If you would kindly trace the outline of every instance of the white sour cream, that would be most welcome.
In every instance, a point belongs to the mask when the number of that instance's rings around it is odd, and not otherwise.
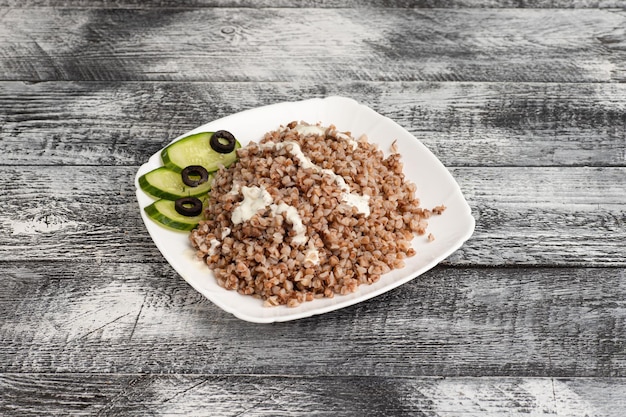
[[[309,240],[306,235],[306,229],[296,208],[285,203],[274,204],[272,196],[262,187],[254,186],[250,187],[234,184],[229,194],[243,194],[243,201],[232,211],[231,218],[234,226],[249,220],[259,211],[269,207],[273,216],[284,214],[286,221],[292,225],[295,235],[292,239],[293,244],[305,245]],[[291,141],[277,143],[269,142],[259,145],[260,149],[287,149],[292,156],[298,160],[302,168],[310,168],[316,172],[330,176],[342,191],[342,200],[346,205],[357,208],[357,212],[370,216],[369,196],[352,193],[344,178],[329,169],[324,169],[313,163],[303,152],[298,143]],[[305,125],[299,124],[293,129],[303,136],[325,134],[325,129],[316,125]],[[320,261],[318,249],[310,246],[305,252],[305,261],[317,265]],[[355,150],[359,143],[347,135],[338,132],[337,137],[348,141]],[[214,254],[221,243],[216,239],[212,239],[209,254]],[[230,229],[225,228],[222,233],[222,240],[231,233]]]
[[[292,129],[297,132],[302,136],[314,135],[318,136],[319,135],[324,135],[326,130],[323,128],[317,125],[312,125],[298,124]]]
[[[219,240],[215,239],[211,239],[210,242],[210,247],[208,252],[211,256],[217,253],[217,249],[221,246],[221,242]],[[222,240],[231,234],[231,229],[227,227],[225,227],[222,231],[221,238]]]
[[[208,254],[211,256],[216,254],[217,252],[217,250],[221,244],[221,242],[216,239],[211,239],[210,242],[211,245],[209,249]]]
[[[295,207],[289,205],[285,203],[281,203],[277,205],[273,203],[270,207],[273,215],[279,215],[285,212],[287,222],[291,223],[293,229],[296,233],[292,240],[295,244],[303,244],[307,242],[306,231],[306,227],[303,225],[302,220]]]
[[[293,129],[303,137],[311,135],[315,135],[317,136],[326,134],[326,128],[316,125],[297,124]],[[354,151],[358,146],[358,142],[350,136],[344,133],[336,132],[335,135],[338,138],[348,142]]]
[[[356,150],[358,147],[358,142],[348,135],[338,132],[335,136],[348,142],[351,146],[353,150]]]
[[[303,168],[310,168],[319,173],[329,175],[337,184],[343,192],[342,195],[342,199],[348,206],[356,207],[358,212],[363,214],[369,217],[370,212],[369,203],[369,196],[350,193],[350,189],[345,180],[342,176],[338,175],[330,169],[324,169],[314,164],[302,151],[298,143],[290,141],[276,143],[274,142],[266,142],[265,144],[259,145],[261,149],[270,148],[280,149],[285,148],[298,160]]]
[[[360,195],[351,193],[347,194],[345,192],[342,196],[344,202],[350,206],[356,207],[358,212],[364,214],[366,217],[370,215],[370,209],[369,202],[370,196],[366,195]]]
[[[260,210],[271,204],[273,200],[270,194],[263,188],[255,186],[251,187],[244,186],[240,188],[244,199],[232,212],[231,219],[234,225],[239,224],[250,219]]]
[[[306,250],[305,255],[305,262],[309,262],[313,264],[314,265],[318,265],[320,262],[319,253],[317,249],[315,248],[310,248]]]
[[[234,195],[238,195],[241,190],[241,184],[235,182],[234,184],[233,182],[233,186],[231,189],[228,194]]]
[[[284,214],[286,219],[292,226],[296,234],[291,241],[297,244],[303,244],[307,242],[306,229],[296,208],[285,203],[273,204],[273,198],[264,188],[255,186],[251,187],[244,186],[240,188],[244,199],[233,211],[231,215],[231,221],[236,225],[249,220],[259,211],[269,206],[273,216]],[[226,228],[222,234],[222,239],[230,233],[230,229]]]

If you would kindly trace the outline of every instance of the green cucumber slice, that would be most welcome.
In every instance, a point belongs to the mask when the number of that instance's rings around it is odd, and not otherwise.
[[[176,172],[181,172],[186,166],[193,165],[199,165],[204,167],[209,172],[216,171],[222,166],[227,167],[237,159],[236,150],[241,147],[240,143],[236,140],[235,151],[225,154],[220,153],[213,150],[210,145],[210,139],[214,132],[202,132],[185,137],[167,146],[161,153],[162,160],[165,166]]]
[[[202,213],[196,216],[190,217],[179,214],[175,208],[175,202],[171,200],[159,199],[143,209],[150,218],[164,226],[177,231],[192,231],[204,217]],[[203,201],[203,211],[206,206],[208,198]]]
[[[191,187],[185,184],[182,180],[181,174],[166,167],[159,167],[141,176],[138,181],[142,190],[153,197],[162,199],[173,200],[184,197],[199,197],[204,195],[211,189],[212,175],[209,175],[209,180],[195,187]]]

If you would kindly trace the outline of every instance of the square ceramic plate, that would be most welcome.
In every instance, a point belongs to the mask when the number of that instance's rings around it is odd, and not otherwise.
[[[356,292],[345,296],[337,295],[331,299],[317,299],[294,308],[284,307],[264,307],[261,300],[219,287],[207,266],[196,258],[188,240],[188,234],[169,230],[160,226],[147,217],[143,209],[154,200],[139,188],[137,180],[143,174],[162,165],[159,152],[153,155],[137,172],[135,183],[140,212],[149,233],[160,251],[173,268],[194,288],[222,309],[243,320],[261,323],[292,320],[336,310],[374,297],[406,283],[435,266],[459,248],[473,233],[475,222],[469,207],[453,177],[438,159],[417,139],[398,124],[351,99],[340,97],[329,97],[324,99],[313,99],[297,102],[286,102],[244,111],[203,125],[175,139],[174,141],[193,133],[223,129],[232,132],[244,146],[251,141],[259,141],[265,133],[295,120],[336,126],[339,131],[350,131],[355,138],[366,133],[370,142],[377,143],[387,156],[393,141],[397,140],[398,150],[401,154],[406,178],[417,185],[417,195],[423,207],[430,208],[442,204],[448,207],[442,216],[430,217],[428,232],[432,232],[437,239],[428,243],[426,236],[418,236],[412,242],[417,254],[407,259],[405,267],[383,275],[379,281],[371,285],[361,285]]]

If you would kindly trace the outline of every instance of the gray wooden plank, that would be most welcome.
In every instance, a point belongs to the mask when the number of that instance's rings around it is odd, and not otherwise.
[[[365,415],[388,416],[484,416],[517,415],[583,417],[621,417],[626,403],[626,382],[622,378],[562,379],[536,378],[426,378],[336,377],[229,376],[187,375],[26,374],[0,374],[0,413],[11,415],[55,415],[59,414],[112,416],[123,415],[143,416],[166,415],[205,416],[210,411],[211,416],[360,416]]]
[[[385,82],[309,83],[183,83],[157,82],[91,83],[59,82],[42,83],[0,82],[0,138],[3,150],[2,165],[139,165],[172,139],[204,123],[241,111],[273,103],[336,95],[351,97],[399,123],[417,137],[439,157],[445,165],[460,166],[624,166],[626,159],[626,115],[623,99],[626,95],[626,84],[459,83]]]
[[[624,3],[616,1],[510,0],[381,0],[279,1],[218,0],[158,1],[0,0],[0,80],[81,80],[35,84],[0,81],[0,268],[0,415],[251,415],[379,415],[480,416],[501,415],[622,416],[626,407],[626,279],[626,158],[624,93],[626,42]],[[233,318],[194,292],[166,263],[150,241],[137,214],[132,181],[136,167],[171,138],[206,121],[257,105],[330,94],[350,95],[408,127],[451,168],[471,204],[478,225],[473,239],[436,269],[394,291],[348,309],[290,323],[256,326]],[[225,72],[207,72],[205,67],[226,50]],[[332,38],[323,30],[341,24],[343,38]],[[612,8],[622,10],[553,10],[557,8]],[[221,26],[204,25],[211,18]]]
[[[444,262],[450,265],[553,265],[624,266],[626,261],[624,242],[626,238],[626,168],[609,168],[498,167],[494,168],[451,168],[471,207],[477,221],[474,236]],[[141,220],[133,182],[137,167],[30,166],[16,167],[0,167],[0,189],[6,190],[0,197],[0,259],[17,261],[62,260],[145,262],[160,257],[148,235]]]
[[[0,32],[0,79],[38,81],[65,80],[166,80],[189,81],[298,81],[316,82],[349,81],[475,81],[546,82],[610,82],[626,80],[626,32],[626,13],[622,10],[566,9],[429,9],[380,8],[300,9],[205,8],[191,9],[97,9],[15,8],[3,13]]]
[[[377,298],[337,311],[291,322],[262,325],[244,322],[219,309],[186,284],[169,266],[158,260],[144,263],[0,262],[0,276],[4,276],[0,302],[3,324],[0,328],[0,373],[58,372],[260,374],[295,376],[341,375],[346,376],[461,376],[626,377],[626,345],[622,336],[626,331],[626,269],[620,268],[464,268],[438,267],[402,286]]]
[[[581,8],[598,9],[620,8],[624,6],[623,0],[477,0],[322,0],[177,0],[162,0],[147,2],[140,0],[1,0],[0,7],[27,8],[51,7],[58,8],[136,8],[140,9],[179,8],[248,7],[259,8],[370,8],[422,8],[426,9],[435,8],[534,8],[563,9]]]

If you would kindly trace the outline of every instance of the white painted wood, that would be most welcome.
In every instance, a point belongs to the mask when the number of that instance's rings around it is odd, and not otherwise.
[[[626,373],[626,346],[622,336],[626,330],[626,287],[624,283],[626,268],[481,268],[439,267],[403,286],[375,299],[330,314],[286,323],[259,325],[243,322],[217,308],[187,285],[169,266],[156,258],[141,263],[29,262],[0,263],[4,286],[0,301],[3,320],[0,336],[5,349],[0,354],[3,373],[172,373],[244,375],[325,376],[462,376],[623,377]]]
[[[270,8],[141,9],[96,9],[62,8],[8,9],[3,15],[0,30],[0,80],[48,81],[63,80],[109,81],[136,80],[208,81],[213,82],[293,82],[373,81],[588,82],[620,82],[626,80],[625,10],[586,9],[582,10],[496,9],[433,9],[426,12],[417,9],[360,7],[328,9]]]
[[[455,8],[550,8],[565,9],[576,8],[601,9],[620,8],[624,3],[620,0],[511,0],[322,0],[177,0],[156,0],[149,3],[139,0],[8,0],[3,0],[0,4],[16,8],[30,8],[69,7],[92,8],[98,9],[105,8],[159,9],[235,7],[268,8],[361,8],[365,7],[410,9]]]
[[[147,416],[159,415],[190,416],[230,416],[234,415],[257,416],[288,415],[292,416],[423,415],[443,417],[470,416],[474,417],[507,415],[514,416],[621,417],[625,406],[626,390],[623,380],[615,378],[576,379],[538,378],[427,378],[327,377],[311,379],[305,376],[264,378],[257,376],[241,376],[153,375],[131,374],[113,376],[76,374],[57,375],[47,374],[32,374],[21,377],[13,374],[0,374],[0,389],[10,396],[0,399],[0,412],[15,413],[26,416],[41,412],[56,414],[117,416],[122,415]],[[30,402],[17,402],[10,407],[4,403],[13,398],[21,400],[34,393]]]
[[[204,123],[238,112],[273,103],[334,95],[351,97],[399,123],[423,142],[448,166],[625,166],[626,146],[624,142],[626,84],[464,83],[386,82],[292,83],[215,83],[127,82],[121,83],[51,82],[32,84],[17,82],[0,82],[0,106],[6,110],[0,116],[4,163],[11,165],[141,165],[152,154],[176,137]]]
[[[445,262],[451,265],[553,265],[624,266],[626,259],[626,231],[624,224],[626,217],[626,168],[484,167],[451,169],[469,203],[476,221],[476,230],[471,239]],[[135,196],[134,176],[138,167],[24,166],[20,167],[0,167],[0,187],[8,192],[0,196],[0,226],[3,231],[0,259],[13,261],[74,260],[140,262],[161,257],[148,235],[141,219]]]
[[[622,1],[502,0],[380,0],[280,1],[216,0],[161,1],[0,0],[0,415],[79,415],[426,416],[623,416],[626,409],[626,268],[626,51],[626,15]],[[443,264],[394,291],[350,308],[293,322],[259,326],[233,318],[203,298],[175,274],[148,238],[135,202],[133,179],[138,166],[171,139],[207,121],[261,105],[335,94],[352,97],[400,123],[426,144],[452,170],[478,219],[475,235]]]

